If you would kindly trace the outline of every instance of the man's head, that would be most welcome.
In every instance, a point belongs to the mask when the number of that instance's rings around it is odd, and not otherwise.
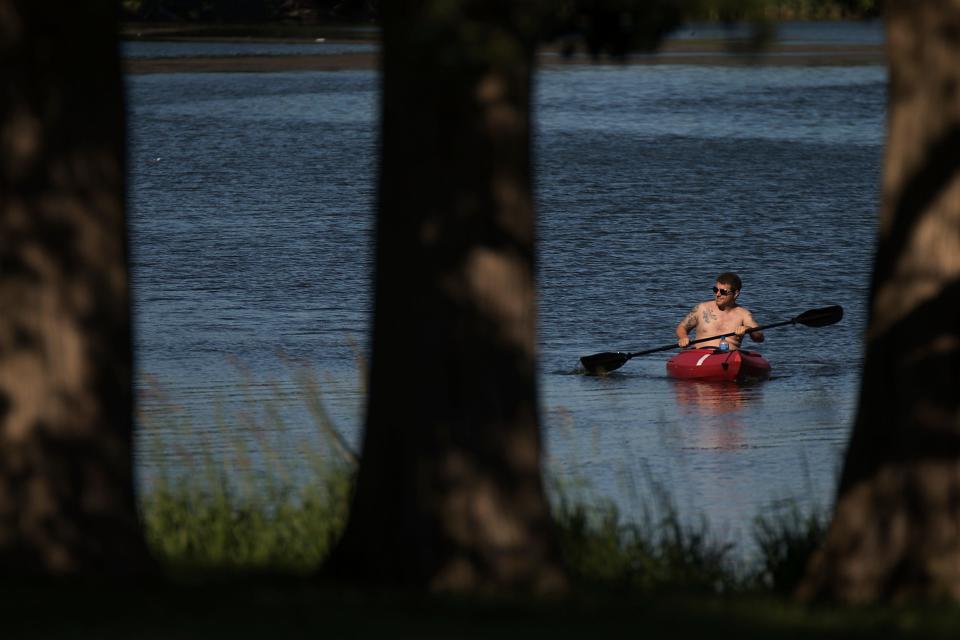
[[[742,284],[738,275],[733,272],[724,272],[717,276],[715,285],[713,289],[718,305],[725,306],[735,303],[740,291]]]

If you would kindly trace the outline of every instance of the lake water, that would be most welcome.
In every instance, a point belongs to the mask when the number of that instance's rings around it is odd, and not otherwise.
[[[684,518],[706,517],[718,535],[746,534],[754,516],[792,498],[806,508],[829,505],[856,404],[878,198],[886,80],[883,66],[595,66],[547,67],[539,71],[535,96],[540,320],[539,333],[543,424],[552,476],[587,480],[591,493],[611,499],[630,516],[638,516],[654,482],[667,488]],[[320,438],[296,373],[303,364],[318,376],[329,417],[355,446],[362,422],[362,365],[370,325],[372,249],[378,86],[375,71],[128,76],[131,140],[130,216],[141,417],[137,450],[141,482],[148,484],[159,468],[188,466],[203,453],[227,458],[239,439],[296,469]],[[841,303],[847,313],[840,324],[824,328],[787,327],[771,330],[760,350],[774,366],[771,380],[751,386],[692,384],[666,378],[664,353],[634,359],[612,376],[597,378],[573,374],[579,356],[599,351],[644,349],[673,342],[673,327],[695,302],[709,299],[716,274],[731,268],[745,280],[741,301],[762,324],[788,319],[809,308]],[[838,27],[827,25],[824,37],[836,42]],[[184,44],[164,43],[172,56]]]

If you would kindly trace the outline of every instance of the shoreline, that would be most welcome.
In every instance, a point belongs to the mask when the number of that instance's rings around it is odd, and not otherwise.
[[[123,57],[125,74],[183,73],[267,73],[274,72],[376,70],[379,65],[379,30],[375,25],[362,23],[229,25],[168,23],[124,23],[120,30],[121,41],[128,43],[154,42],[317,45],[317,52],[245,54],[231,55],[193,55],[178,57]],[[757,51],[741,33],[741,37],[718,37],[711,35],[700,38],[666,38],[657,52],[633,54],[622,60],[607,58],[594,59],[581,51],[569,57],[561,55],[559,44],[541,46],[537,56],[537,68],[547,69],[578,65],[686,65],[709,66],[845,66],[885,65],[884,45],[858,42],[772,42]],[[370,45],[370,51],[324,52],[323,45]],[[781,23],[819,21],[789,21]]]
[[[669,42],[655,53],[635,54],[621,60],[605,58],[595,59],[582,53],[564,57],[555,46],[543,48],[538,54],[537,68],[546,69],[576,65],[643,65],[752,66],[846,66],[883,65],[885,61],[883,46],[856,44],[826,44],[810,45],[774,44],[760,51],[745,51],[729,41],[701,40]],[[378,67],[378,51],[348,53],[161,57],[123,58],[124,73],[133,74],[180,73],[256,73],[298,71],[331,71],[372,70]],[[227,38],[216,42],[250,42],[245,39]],[[343,44],[343,40],[326,40],[330,44]]]

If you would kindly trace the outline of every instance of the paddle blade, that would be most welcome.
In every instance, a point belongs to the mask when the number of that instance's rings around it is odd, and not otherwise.
[[[621,352],[604,352],[580,358],[580,362],[588,373],[596,375],[601,375],[622,367],[629,359],[627,355]]]
[[[840,321],[843,316],[843,310],[841,306],[837,305],[830,306],[818,309],[808,310],[795,318],[795,322],[810,327],[820,327],[834,324]]]

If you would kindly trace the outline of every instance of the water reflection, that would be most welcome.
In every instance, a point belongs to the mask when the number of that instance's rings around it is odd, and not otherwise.
[[[718,382],[691,380],[672,380],[678,410],[687,417],[691,427],[695,427],[692,448],[701,449],[728,450],[742,449],[750,447],[746,438],[747,428],[744,410],[759,400],[763,388],[763,384],[744,385],[726,381]]]
[[[762,384],[745,385],[726,381],[674,380],[673,384],[678,407],[684,412],[708,416],[724,415],[739,412],[761,396]]]

